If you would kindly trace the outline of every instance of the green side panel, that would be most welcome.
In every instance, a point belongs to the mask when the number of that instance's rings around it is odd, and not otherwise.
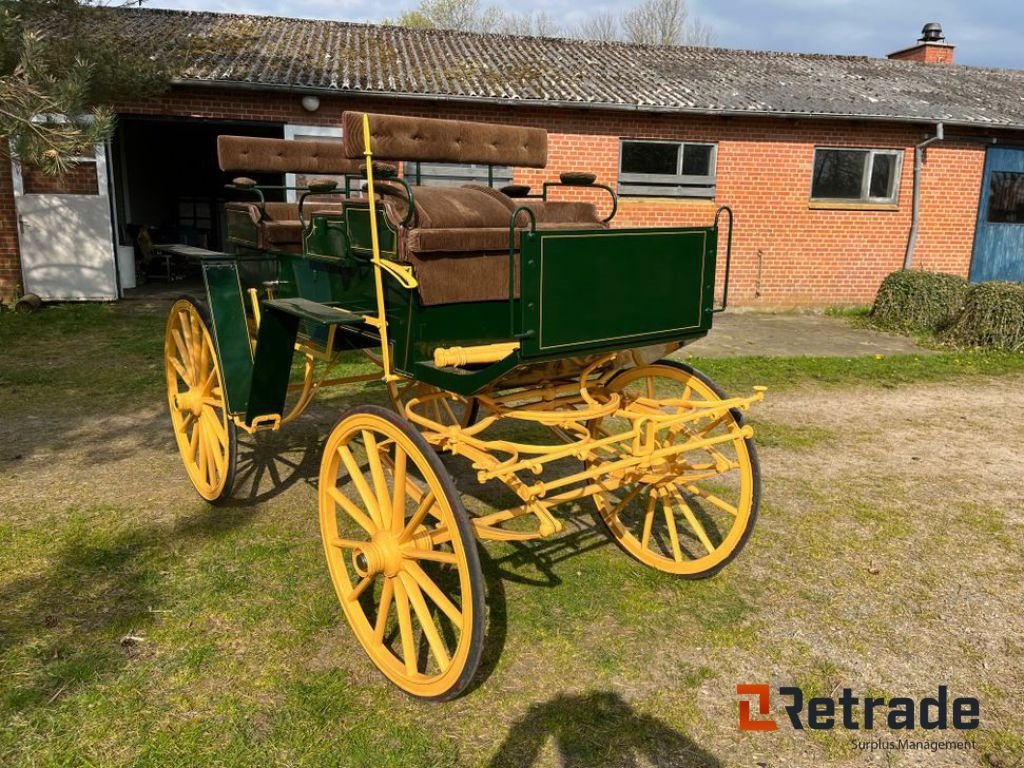
[[[300,320],[298,316],[263,303],[252,376],[252,382],[246,414],[246,422],[251,424],[255,417],[273,414],[282,414],[288,387],[293,356]]]
[[[372,254],[372,242],[368,203],[347,202],[344,211],[344,217],[348,235],[350,248],[355,253],[367,256]],[[383,210],[382,206],[378,205],[377,218],[378,235],[381,253],[385,258],[393,258],[396,251],[397,233],[392,227]]]
[[[529,335],[523,341],[522,357],[561,356],[582,352],[610,350],[702,335],[710,328],[715,278],[715,230],[711,228],[684,229],[640,229],[536,233],[523,239],[523,326]]]
[[[228,410],[232,413],[243,413],[247,407],[253,367],[253,362],[244,305],[237,264],[234,260],[204,260],[202,266],[213,326],[211,330],[216,346],[225,383]]]

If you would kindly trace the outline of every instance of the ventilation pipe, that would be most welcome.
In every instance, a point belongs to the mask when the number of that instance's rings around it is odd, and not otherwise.
[[[926,148],[933,143],[944,140],[944,125],[941,121],[935,128],[935,135],[916,145],[915,152],[912,204],[912,220],[903,267],[903,270],[910,270],[919,233],[920,215],[921,181]]]

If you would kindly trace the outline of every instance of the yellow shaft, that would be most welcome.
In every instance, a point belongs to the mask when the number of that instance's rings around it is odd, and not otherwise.
[[[392,373],[385,312],[385,302],[376,212],[376,201],[372,165],[371,136],[368,114],[363,113],[364,152],[366,164],[367,184],[372,251],[372,259],[374,266],[375,285],[377,300],[377,324],[380,336],[383,377],[385,382],[393,381],[399,378]]]

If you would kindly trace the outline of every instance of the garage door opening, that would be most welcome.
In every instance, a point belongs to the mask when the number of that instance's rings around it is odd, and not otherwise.
[[[275,138],[283,138],[284,128],[279,124],[119,116],[112,147],[112,156],[116,227],[119,247],[133,249],[140,276],[151,280],[172,279],[179,275],[152,252],[152,244],[184,244],[212,250],[224,250],[226,246],[224,204],[231,194],[224,187],[233,176],[219,171],[217,159],[217,137],[223,134]],[[283,174],[249,174],[262,184],[283,186]],[[282,193],[267,192],[267,199],[284,199]]]

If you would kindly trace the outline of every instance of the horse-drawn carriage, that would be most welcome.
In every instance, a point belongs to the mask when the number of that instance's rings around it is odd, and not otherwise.
[[[204,255],[205,301],[183,298],[172,307],[165,340],[166,381],[174,434],[190,478],[201,496],[213,503],[231,494],[238,451],[236,434],[278,429],[300,415],[320,388],[377,378],[387,385],[394,409],[365,404],[346,411],[325,442],[318,484],[319,518],[330,574],[345,614],[364,650],[387,677],[412,696],[449,699],[467,687],[480,661],[484,631],[484,586],[475,539],[526,540],[554,535],[563,529],[554,507],[589,502],[615,542],[638,561],[664,572],[694,579],[716,573],[742,549],[757,516],[760,476],[750,428],[740,414],[764,393],[729,398],[708,378],[684,364],[661,358],[710,331],[713,318],[721,209],[713,227],[611,228],[616,194],[586,174],[567,174],[531,195],[528,188],[412,186],[384,161],[431,161],[544,168],[548,137],[541,129],[354,113],[345,113],[342,142],[298,142],[221,136],[220,167],[227,172],[333,174],[298,185],[298,203],[267,202],[268,188],[242,176],[229,185],[244,200],[227,204],[228,233],[235,252]],[[469,461],[479,483],[503,482],[517,501],[509,508],[470,517],[438,452]],[[374,374],[332,378],[332,368],[348,355],[363,355],[380,368]],[[586,198],[610,195],[608,216]],[[722,303],[728,287],[728,253]]]

